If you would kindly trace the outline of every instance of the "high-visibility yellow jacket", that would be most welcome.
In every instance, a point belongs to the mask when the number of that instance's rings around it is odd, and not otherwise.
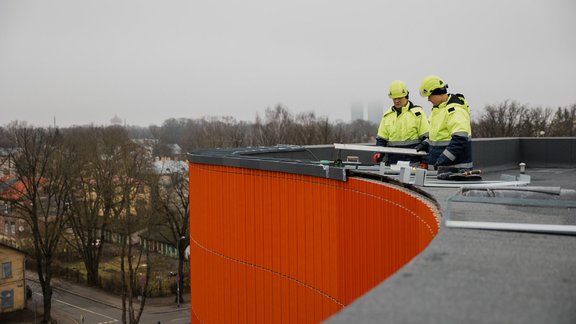
[[[462,94],[450,94],[448,100],[433,108],[430,117],[430,126],[429,137],[426,141],[429,145],[429,163],[439,166],[446,166],[455,168],[468,169],[473,167],[472,160],[470,114],[470,107]]]
[[[384,146],[407,147],[413,147],[420,143],[420,138],[428,136],[429,126],[428,120],[422,108],[413,104],[410,100],[406,105],[399,110],[392,106],[383,115],[378,131],[377,140],[379,144]]]

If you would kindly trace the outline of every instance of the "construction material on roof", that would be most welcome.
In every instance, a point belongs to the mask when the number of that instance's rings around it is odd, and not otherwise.
[[[363,145],[355,144],[343,144],[335,143],[334,148],[338,150],[343,149],[343,150],[362,151],[377,152],[399,154],[420,156],[424,156],[428,154],[428,153],[421,151],[416,151],[415,149],[405,148],[390,147],[376,146]]]
[[[564,189],[557,187],[493,187],[474,186],[476,187],[464,187],[455,195],[447,199],[444,223],[446,227],[457,228],[517,231],[537,233],[570,234],[576,234],[576,223],[576,218],[574,214],[574,208],[576,208],[576,190]],[[494,205],[489,209],[489,215],[485,213],[475,216],[479,218],[488,217],[494,219],[490,221],[464,219],[459,221],[454,219],[455,212],[454,203],[476,203]],[[523,208],[532,210],[540,208],[547,211],[544,217],[530,218],[517,212]],[[553,223],[553,209],[564,209],[564,216]],[[504,209],[498,209],[497,206],[510,206]],[[498,219],[511,220],[515,221],[498,221]],[[466,215],[470,216],[472,212],[468,211]]]

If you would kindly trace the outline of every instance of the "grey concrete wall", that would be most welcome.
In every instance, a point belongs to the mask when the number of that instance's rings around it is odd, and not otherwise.
[[[472,145],[474,164],[475,168],[486,169],[497,169],[516,168],[520,162],[525,162],[527,168],[576,168],[576,137],[520,137],[518,138],[481,138],[473,140]]]
[[[474,167],[477,169],[498,169],[503,170],[517,167],[521,156],[520,147],[520,138],[492,138],[488,139],[482,138],[480,139],[473,139],[472,147],[473,149],[473,157]]]
[[[554,138],[522,138],[520,143],[521,159],[526,163],[528,167],[535,167],[576,168],[576,138],[572,137],[558,137]]]
[[[576,138],[572,137],[557,137],[553,138],[485,138],[473,140],[473,157],[475,168],[486,169],[497,169],[516,168],[520,162],[525,162],[528,168],[554,167],[563,168],[576,167]]]

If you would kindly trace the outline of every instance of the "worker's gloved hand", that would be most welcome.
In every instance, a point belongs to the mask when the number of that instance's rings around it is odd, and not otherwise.
[[[428,152],[428,144],[424,142],[421,142],[414,147],[417,152],[424,151],[424,152]]]
[[[376,140],[376,146],[383,146],[383,147],[387,146],[388,141],[380,137],[377,137]]]
[[[442,167],[438,162],[439,161],[436,161],[433,166],[435,171],[436,170],[437,170]]]
[[[381,163],[385,156],[385,153],[375,153],[373,156],[373,161],[376,165],[377,164]]]

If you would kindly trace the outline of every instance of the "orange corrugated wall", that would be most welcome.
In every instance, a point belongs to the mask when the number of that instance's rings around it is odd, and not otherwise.
[[[435,208],[413,194],[386,184],[363,179],[349,178],[347,182],[315,177],[258,170],[190,163],[190,227],[191,315],[193,323],[313,323],[321,321],[337,312],[399,269],[423,250],[438,233],[439,224]]]

